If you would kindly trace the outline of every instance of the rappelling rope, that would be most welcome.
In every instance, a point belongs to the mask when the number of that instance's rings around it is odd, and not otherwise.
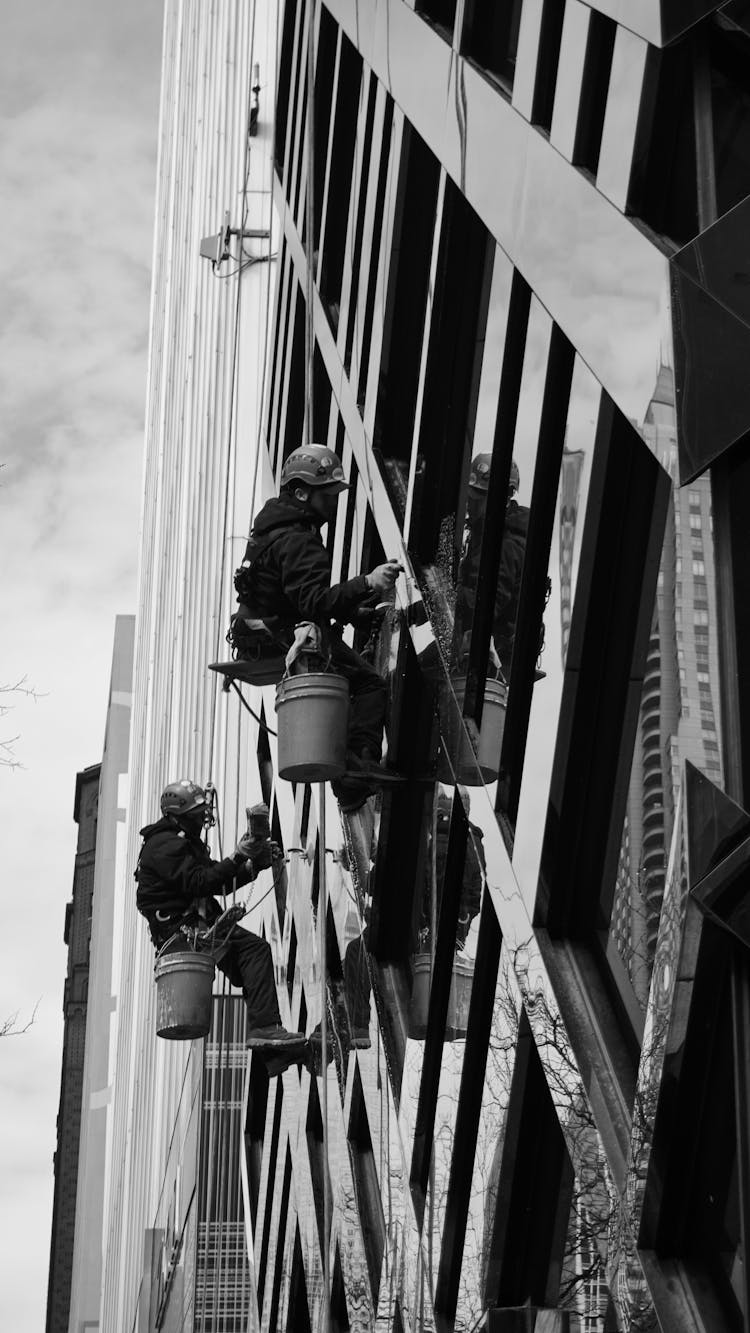
[[[213,1068],[204,1071],[203,1088],[212,1092],[209,1114],[209,1150],[204,1212],[204,1268],[202,1290],[201,1333],[206,1329],[208,1284],[213,1224],[217,1248],[214,1276],[217,1291],[221,1289],[222,1240],[227,1181],[226,1170],[225,1117],[218,1113],[219,1092],[223,1084],[219,1074],[223,1063],[224,1029],[226,1018],[226,1001],[229,987],[228,978],[224,975],[221,990],[219,1031]],[[216,658],[220,650],[222,626],[221,615],[226,565],[235,419],[235,404],[241,316],[242,276],[243,265],[241,261],[237,268],[227,442],[226,473],[222,524],[220,564],[215,604],[217,617],[216,630]],[[248,183],[250,159],[249,130],[250,126],[255,35],[256,4],[254,0],[251,20],[248,68],[250,72],[248,98],[244,124],[243,189],[243,208],[240,226],[240,249],[248,208]],[[214,700],[211,718],[209,749],[209,763],[214,767],[217,724],[218,700]],[[217,793],[215,801],[217,834],[220,858],[224,852]],[[236,879],[232,887],[232,898],[236,900]],[[217,1218],[212,1222],[214,1211]]]
[[[325,783],[320,782],[318,792],[318,876],[319,882],[317,912],[319,951],[321,1008],[320,1017],[321,1055],[321,1105],[325,1170],[323,1186],[323,1281],[325,1296],[323,1329],[330,1330],[330,1300],[331,1296],[330,1265],[331,1199],[328,1124],[328,1075],[327,1062],[328,1034],[326,938],[328,903],[326,869],[325,802]],[[314,100],[315,92],[315,0],[308,0],[306,116],[307,162],[305,213],[306,249],[305,394],[305,439],[308,444],[313,441],[314,419],[314,328],[313,311],[315,268],[315,212],[314,208],[315,152]]]

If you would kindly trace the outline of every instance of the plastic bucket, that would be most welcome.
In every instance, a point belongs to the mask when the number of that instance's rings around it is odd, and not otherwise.
[[[453,735],[454,727],[450,724],[448,740],[450,758],[455,766],[456,780],[466,786],[474,786],[495,781],[498,777],[500,756],[506,716],[507,684],[496,680],[486,679],[482,717],[478,746],[476,754],[464,726],[460,726],[459,734]],[[459,713],[463,709],[466,681],[465,677],[458,677],[452,682]],[[452,775],[447,762],[440,776],[442,781],[452,781]],[[459,727],[457,719],[455,725]]]
[[[210,1029],[212,1013],[212,994],[215,966],[213,957],[209,954],[199,954],[192,951],[169,953],[156,960],[155,973],[157,993],[157,1035],[167,1040],[189,1040],[206,1036]]]
[[[278,721],[278,774],[287,781],[327,781],[342,775],[346,766],[346,745],[349,707],[349,685],[344,677],[331,673],[308,673],[283,678],[276,689],[276,710]]]

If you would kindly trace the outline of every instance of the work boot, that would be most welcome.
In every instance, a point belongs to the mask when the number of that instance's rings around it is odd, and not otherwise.
[[[321,1027],[318,1023],[310,1034],[308,1041],[309,1049],[312,1057],[313,1067],[311,1072],[320,1073],[322,1069],[322,1038]],[[339,1044],[338,1034],[329,1027],[327,1034],[326,1050],[327,1064],[331,1064],[334,1058],[334,1045]]]
[[[259,1057],[263,1062],[269,1079],[277,1077],[293,1066],[307,1065],[310,1058],[310,1048],[306,1042],[305,1045],[287,1050],[280,1054],[264,1054],[259,1051]]]
[[[249,1049],[281,1054],[296,1047],[303,1047],[306,1041],[305,1034],[298,1032],[289,1032],[280,1023],[252,1029],[247,1033],[246,1046]]]

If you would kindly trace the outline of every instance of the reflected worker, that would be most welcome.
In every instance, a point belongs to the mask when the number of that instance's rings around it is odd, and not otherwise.
[[[499,572],[495,595],[492,634],[492,641],[503,675],[508,679],[513,648],[528,528],[529,509],[517,503],[516,497],[520,484],[518,464],[512,462],[504,520]],[[480,557],[486,517],[491,459],[490,453],[480,453],[472,459],[469,478],[464,541],[458,572],[456,602],[456,642],[460,656],[466,656],[475,606]]]

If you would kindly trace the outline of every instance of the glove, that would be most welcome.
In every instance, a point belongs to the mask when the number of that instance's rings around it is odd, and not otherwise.
[[[241,837],[233,854],[233,859],[244,862],[252,862],[253,867],[256,871],[270,867],[275,859],[281,854],[278,844],[269,839],[261,838],[254,838],[247,832]]]
[[[239,840],[231,858],[239,863],[243,863],[249,860],[254,860],[260,845],[258,839],[252,837],[249,833],[245,833]]]
[[[392,590],[397,580],[399,573],[403,571],[403,567],[397,560],[390,560],[378,566],[365,576],[369,589],[381,596],[387,596]]]
[[[311,622],[301,622],[294,628],[294,640],[286,655],[285,662],[286,670],[290,672],[301,652],[312,653],[321,653],[321,635],[319,627]]]

